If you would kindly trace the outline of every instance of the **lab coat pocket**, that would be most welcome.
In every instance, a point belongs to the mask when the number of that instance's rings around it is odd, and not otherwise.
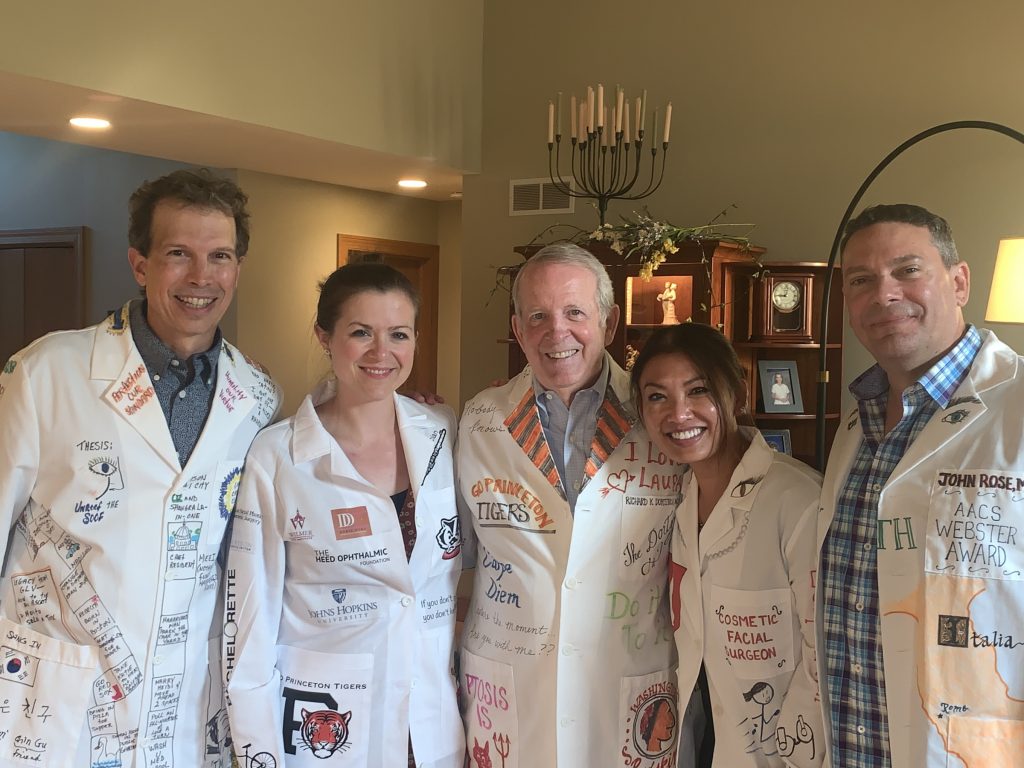
[[[373,692],[372,688],[374,657],[373,653],[324,653],[281,645],[278,650],[278,665],[282,678],[283,724],[285,759],[287,768],[310,768],[323,765],[322,760],[344,752],[347,765],[366,765],[368,757],[369,726],[372,715]]]
[[[99,654],[95,647],[77,645],[48,637],[4,618],[0,618],[0,764],[13,766],[28,765],[62,768],[72,765],[78,745],[76,736],[84,731],[92,683],[99,673]],[[99,733],[93,728],[92,748],[106,746],[99,741],[105,737],[110,746],[109,753],[119,762],[119,748],[116,734],[112,725],[109,734]]]
[[[462,703],[466,728],[466,750],[475,763],[481,765],[502,765],[506,768],[519,768],[519,750],[518,719],[513,668],[509,665],[481,657],[462,649],[460,656],[461,660],[461,675]]]
[[[1006,766],[1019,765],[1020,757],[1024,750],[1024,721],[953,714],[948,716],[947,725],[947,754],[959,756],[956,761],[948,760],[947,765],[961,765],[961,760],[968,766]]]
[[[791,590],[787,588],[760,590],[736,590],[708,584],[705,588],[705,607],[710,608],[713,616],[707,626],[707,652],[711,657],[720,656],[731,667],[734,675],[741,680],[764,681],[795,672],[795,656],[794,619]]]
[[[669,670],[644,675],[623,678],[620,687],[620,720],[623,764],[632,768],[666,768],[676,765],[676,750],[679,733],[680,716],[678,702],[677,670],[674,666]]]

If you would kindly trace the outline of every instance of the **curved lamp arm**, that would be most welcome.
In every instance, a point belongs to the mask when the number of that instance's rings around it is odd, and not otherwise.
[[[816,463],[819,470],[824,472],[825,442],[826,424],[825,420],[828,370],[826,345],[829,311],[829,301],[833,272],[840,244],[846,227],[862,197],[875,178],[897,157],[912,146],[934,135],[958,129],[969,128],[985,130],[1003,134],[1024,144],[1024,133],[995,122],[966,120],[941,124],[918,133],[895,148],[875,167],[860,186],[847,208],[836,231],[826,271],[820,329],[816,417]]]

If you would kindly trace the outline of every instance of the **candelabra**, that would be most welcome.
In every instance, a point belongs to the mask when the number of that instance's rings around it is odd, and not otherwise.
[[[608,202],[612,199],[637,200],[648,196],[658,189],[664,176],[671,125],[672,103],[665,106],[660,168],[658,162],[658,138],[659,110],[654,111],[654,134],[650,149],[650,169],[646,185],[639,185],[646,128],[646,91],[635,99],[635,135],[631,141],[629,103],[622,88],[616,87],[615,99],[609,111],[604,105],[604,87],[599,83],[596,90],[588,85],[586,95],[577,106],[576,96],[572,95],[569,110],[571,124],[570,147],[570,178],[563,177],[561,169],[562,111],[562,93],[557,94],[557,109],[554,102],[548,103],[548,131],[549,175],[556,188],[566,196],[595,199],[598,208],[600,224],[604,225]]]

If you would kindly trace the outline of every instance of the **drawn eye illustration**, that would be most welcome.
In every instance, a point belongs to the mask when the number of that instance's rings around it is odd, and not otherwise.
[[[109,477],[118,471],[118,466],[112,458],[97,458],[90,461],[88,466],[89,470],[98,475],[105,477]]]
[[[969,414],[968,410],[961,409],[948,414],[941,421],[951,424],[956,424],[964,420]]]

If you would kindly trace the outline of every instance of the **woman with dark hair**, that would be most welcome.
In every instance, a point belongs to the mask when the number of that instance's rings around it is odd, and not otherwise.
[[[672,543],[671,608],[679,659],[679,688],[682,700],[696,687],[710,723],[697,754],[698,767],[730,768],[821,765],[825,747],[815,674],[814,631],[815,524],[821,477],[800,462],[771,450],[757,430],[740,424],[748,392],[743,369],[726,337],[710,326],[688,323],[656,330],[642,349],[632,369],[632,388],[640,416],[654,444],[671,461],[688,465]],[[691,765],[692,756],[680,754],[680,766]]]
[[[452,446],[456,425],[451,409],[420,404],[395,394],[412,370],[419,298],[405,276],[383,264],[361,263],[340,267],[321,286],[315,332],[331,365],[333,377],[305,399],[295,416],[260,433],[249,453],[239,495],[227,565],[224,674],[229,700],[229,717],[236,753],[260,764],[292,768],[323,765],[322,760],[344,752],[344,765],[461,768],[465,749],[452,666],[457,581],[461,570],[461,535],[454,494]]]

